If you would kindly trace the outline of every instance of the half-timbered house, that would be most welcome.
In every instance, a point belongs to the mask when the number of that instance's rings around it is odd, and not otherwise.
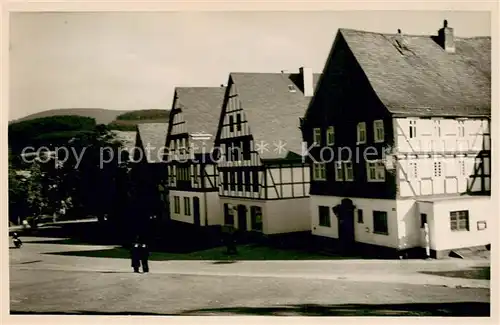
[[[302,121],[303,138],[308,144],[308,160],[311,164],[311,199],[312,233],[320,238],[331,239],[324,242],[327,247],[367,248],[374,252],[394,252],[399,255],[413,251],[427,251],[432,256],[442,257],[453,250],[469,247],[483,247],[491,242],[489,228],[493,217],[490,202],[491,165],[490,160],[491,62],[491,37],[458,38],[446,22],[435,36],[418,36],[406,35],[400,30],[392,35],[354,30],[340,29],[336,36],[315,95]]]
[[[216,159],[217,153],[213,146],[221,107],[226,87],[179,87],[175,89],[174,97],[166,143],[169,152],[167,156],[170,210],[171,220],[199,226],[205,226],[222,225],[222,213],[220,207],[218,193],[218,183]]]
[[[137,217],[150,218],[160,221],[168,220],[169,216],[168,209],[167,168],[163,160],[165,143],[168,127],[168,123],[139,123],[137,126],[135,146],[134,150],[130,150],[132,162],[134,161],[132,175],[134,187],[134,196],[137,201],[134,208]]]
[[[223,223],[244,232],[249,231],[269,235],[309,231],[310,227],[308,208],[309,202],[309,169],[302,159],[302,142],[298,119],[303,115],[312,96],[318,76],[308,68],[301,68],[299,73],[230,73],[229,79],[220,117],[215,143],[221,155],[218,161],[219,181],[219,193],[224,218]]]

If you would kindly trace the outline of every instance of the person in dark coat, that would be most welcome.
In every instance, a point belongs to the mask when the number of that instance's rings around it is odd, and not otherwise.
[[[150,254],[148,245],[144,243],[141,243],[140,246],[140,258],[142,266],[143,271],[144,273],[148,273],[149,271],[148,259]]]
[[[141,244],[138,236],[132,244],[131,251],[131,265],[133,268],[135,273],[139,273],[139,270],[141,262]]]

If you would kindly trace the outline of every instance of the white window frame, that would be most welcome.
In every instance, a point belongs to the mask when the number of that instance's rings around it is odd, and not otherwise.
[[[334,126],[330,126],[327,128],[326,137],[327,145],[334,145],[335,141],[335,133]]]
[[[375,160],[373,161],[367,161],[366,163],[367,177],[367,181],[370,182],[385,182],[385,166],[382,160]],[[374,177],[373,178],[371,174],[372,170],[373,172]]]
[[[359,122],[357,125],[357,144],[365,144],[367,141],[366,122]],[[362,139],[361,135],[364,135],[364,139]]]
[[[321,128],[314,128],[313,131],[313,144],[317,145],[321,145]]]
[[[374,138],[374,142],[377,143],[381,143],[385,141],[385,135],[384,124],[383,120],[376,120],[373,122]]]
[[[325,163],[313,163],[313,180],[318,181],[326,181],[326,167]]]
[[[336,161],[334,162],[335,170],[335,180],[338,181],[343,181],[344,179],[344,174],[343,170],[342,163],[341,161]]]
[[[174,213],[176,214],[180,214],[180,197],[178,196],[174,196]]]
[[[352,161],[345,161],[347,162],[343,162],[344,176],[344,180],[349,182],[354,181],[354,178],[353,165]]]

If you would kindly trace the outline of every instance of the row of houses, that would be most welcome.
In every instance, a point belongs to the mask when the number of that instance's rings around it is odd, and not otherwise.
[[[163,137],[159,142],[168,149],[161,160],[166,172],[162,179],[169,219],[198,227],[229,225],[239,230],[268,236],[308,232],[325,248],[359,249],[400,254],[428,250],[433,258],[447,256],[451,250],[469,247],[484,247],[490,243],[489,226],[493,218],[490,198],[491,168],[490,127],[491,105],[491,37],[458,38],[446,22],[436,35],[416,36],[402,33],[386,34],[346,29],[340,29],[337,33],[322,72],[318,74],[303,66],[297,72],[257,73],[230,73],[226,84],[216,87],[180,87],[175,89],[169,123],[156,126]]]

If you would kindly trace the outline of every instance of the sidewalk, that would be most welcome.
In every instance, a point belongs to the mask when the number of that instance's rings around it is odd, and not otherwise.
[[[446,286],[446,287],[483,288],[490,288],[490,280],[456,278],[425,274],[421,272],[432,272],[461,270],[476,267],[489,267],[489,261],[451,259],[447,260],[330,260],[304,261],[228,261],[224,262],[204,261],[150,261],[151,272],[158,274],[194,275],[205,276],[222,276],[277,278],[289,278],[333,280],[361,282],[405,283],[410,284]],[[112,273],[131,272],[129,259],[100,258],[52,255],[44,253],[74,250],[104,249],[113,247],[107,246],[67,245],[51,244],[32,244],[28,241],[23,250],[11,250],[11,268],[29,270],[33,269],[60,270],[79,272],[103,272]]]

